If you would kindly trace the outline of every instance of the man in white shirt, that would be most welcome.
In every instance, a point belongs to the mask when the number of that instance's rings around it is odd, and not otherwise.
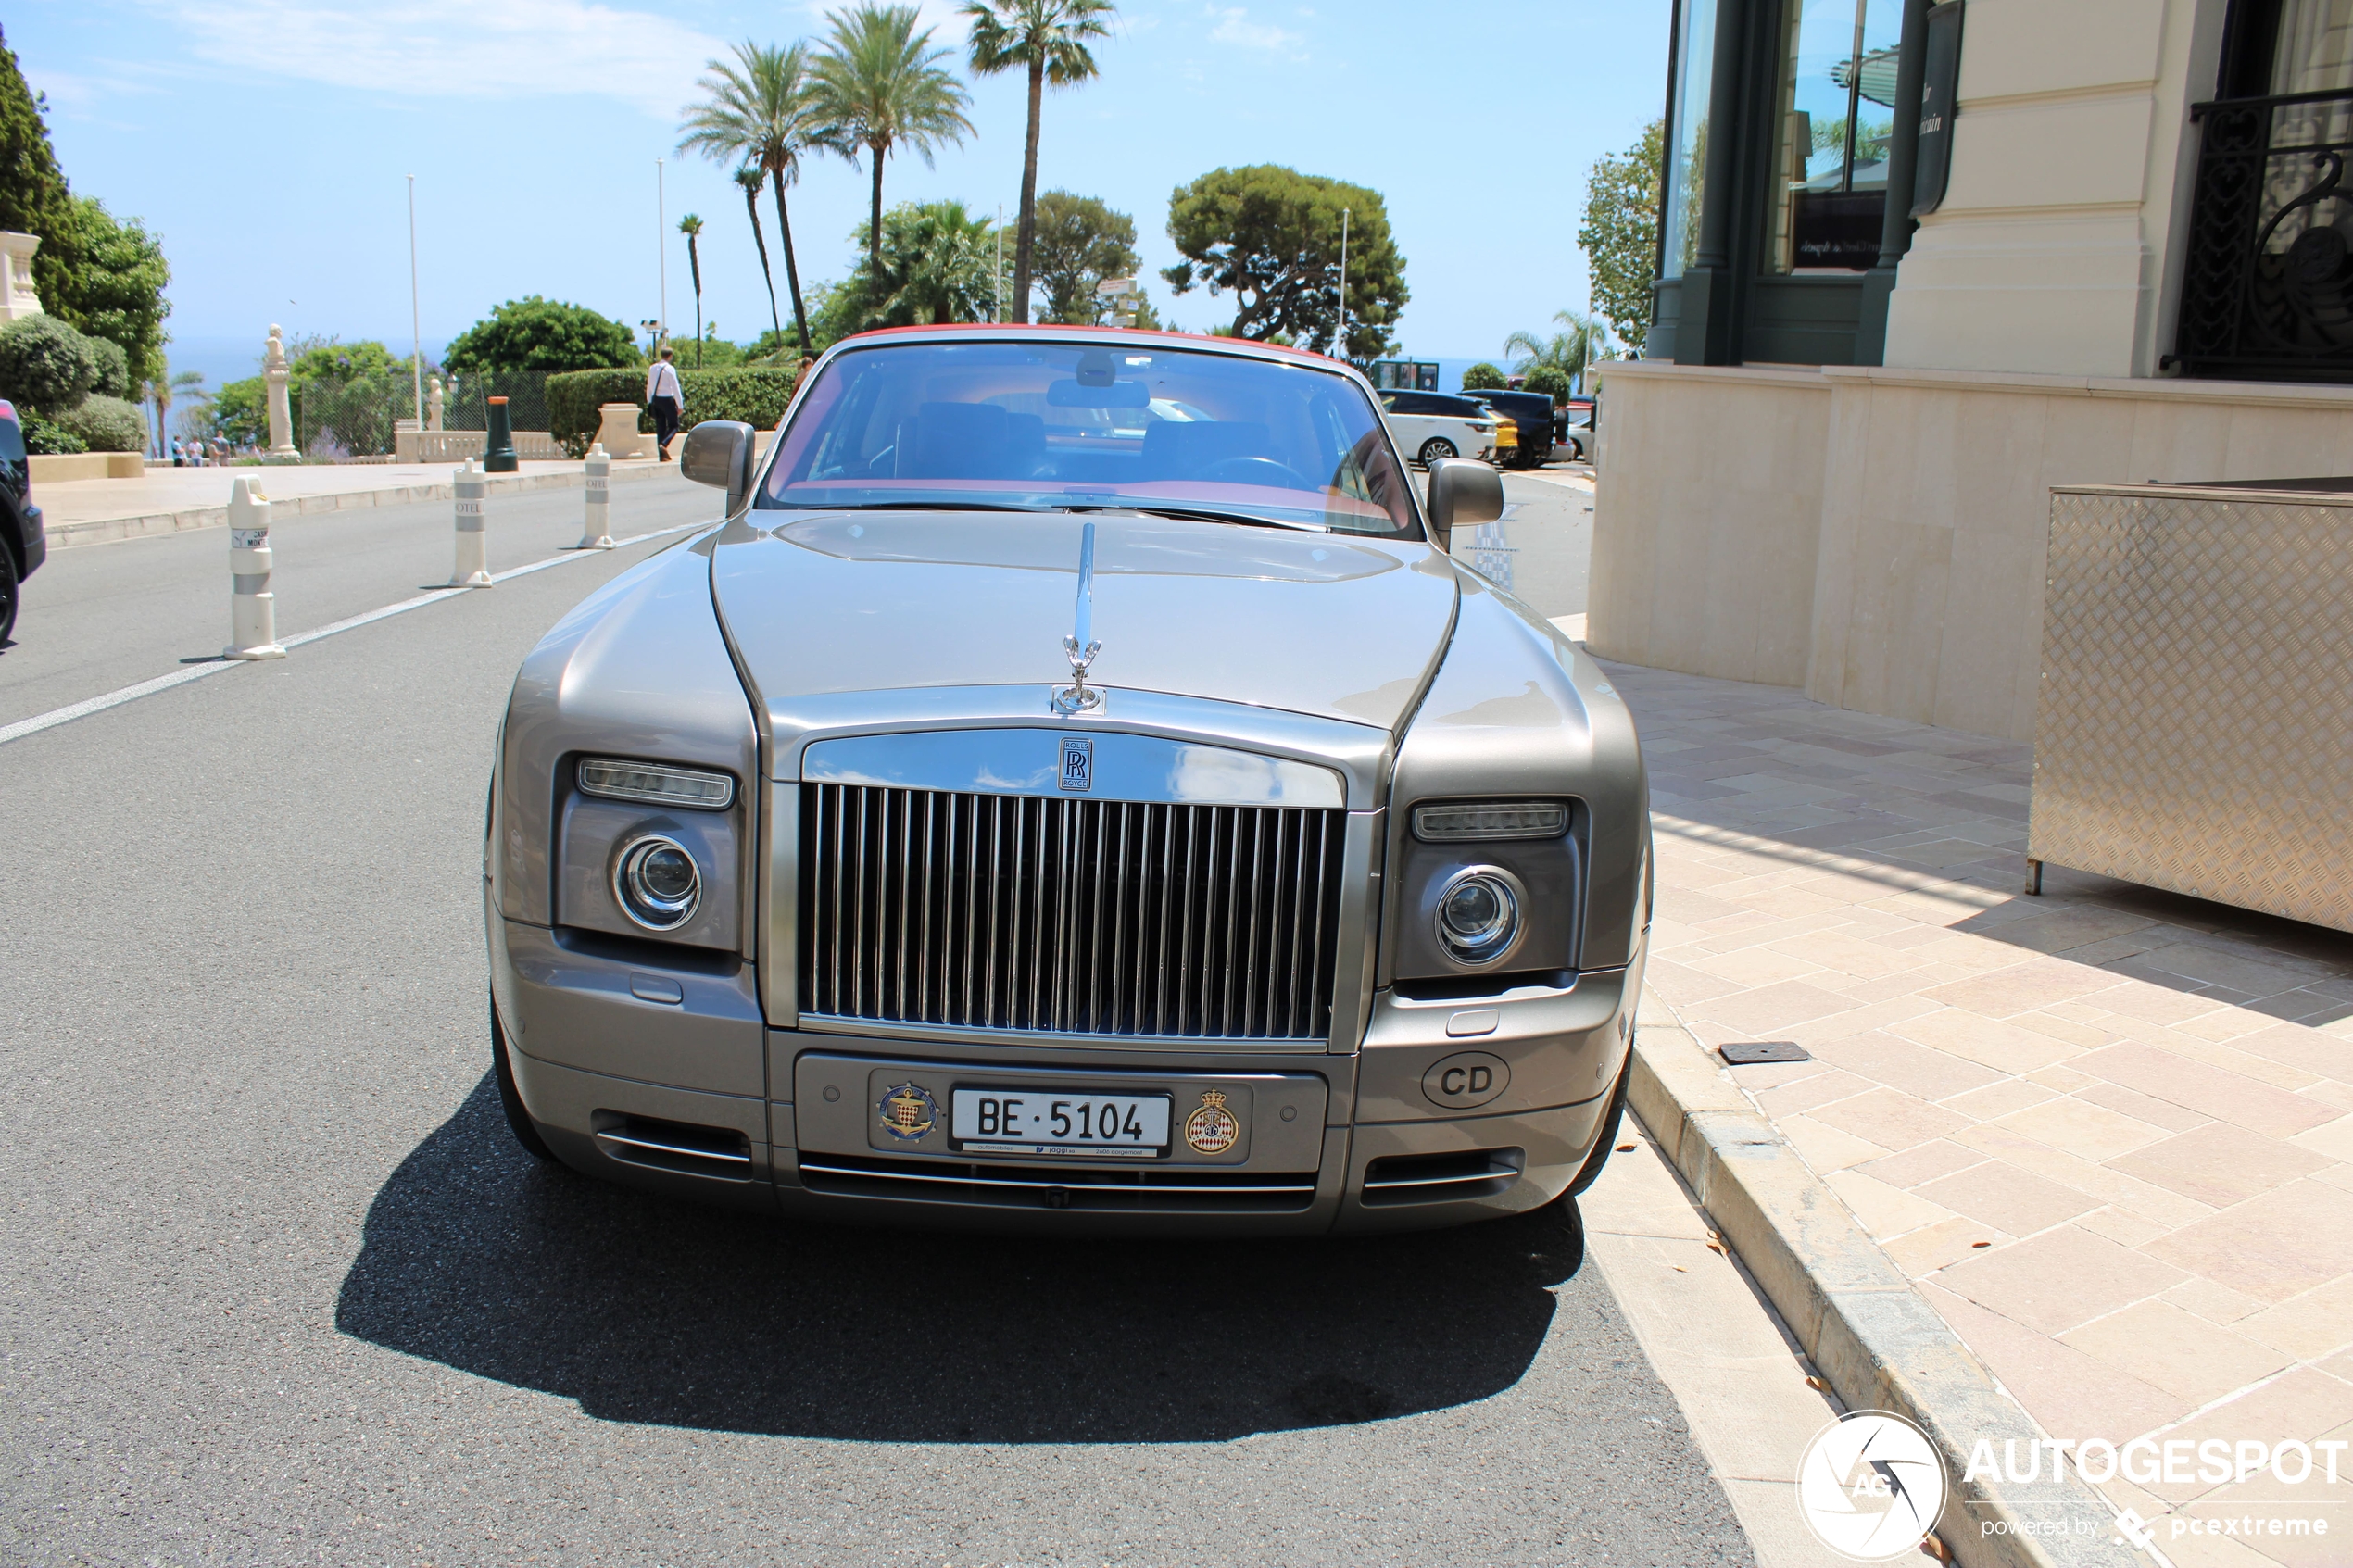
[[[668,445],[679,428],[683,410],[683,390],[678,373],[673,362],[674,350],[665,345],[649,370],[646,392],[648,408],[654,420],[660,460],[670,461]]]

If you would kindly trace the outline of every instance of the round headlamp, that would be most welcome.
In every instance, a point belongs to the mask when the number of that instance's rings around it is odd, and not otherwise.
[[[699,876],[693,856],[673,839],[660,835],[645,835],[627,845],[615,863],[614,892],[623,910],[634,922],[651,930],[671,931],[684,924],[694,915],[699,900]]]
[[[1436,930],[1441,947],[1453,960],[1468,966],[1485,966],[1502,960],[1516,946],[1523,927],[1524,892],[1516,877],[1495,866],[1476,866],[1457,872],[1441,885],[1436,903]]]

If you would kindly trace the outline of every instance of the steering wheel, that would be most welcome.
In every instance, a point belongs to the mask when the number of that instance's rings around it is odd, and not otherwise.
[[[1278,460],[1258,456],[1236,456],[1208,465],[1192,477],[1201,482],[1246,483],[1270,487],[1307,490],[1313,487],[1302,474]]]

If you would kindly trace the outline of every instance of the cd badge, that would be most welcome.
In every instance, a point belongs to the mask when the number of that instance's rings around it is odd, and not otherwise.
[[[1232,1148],[1239,1136],[1240,1125],[1237,1117],[1227,1109],[1227,1097],[1222,1091],[1213,1088],[1202,1092],[1202,1103],[1186,1120],[1184,1133],[1187,1145],[1197,1153],[1207,1156],[1219,1155]]]
[[[904,1141],[914,1141],[925,1136],[935,1126],[938,1112],[937,1103],[926,1089],[913,1083],[905,1083],[888,1089],[878,1107],[883,1128],[892,1136]]]

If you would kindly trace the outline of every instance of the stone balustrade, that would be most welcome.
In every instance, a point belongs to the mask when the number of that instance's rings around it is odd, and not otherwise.
[[[454,463],[484,456],[488,433],[478,430],[416,430],[412,420],[402,420],[396,424],[396,462]],[[516,452],[525,460],[559,460],[568,456],[549,432],[520,431],[513,433]]]

